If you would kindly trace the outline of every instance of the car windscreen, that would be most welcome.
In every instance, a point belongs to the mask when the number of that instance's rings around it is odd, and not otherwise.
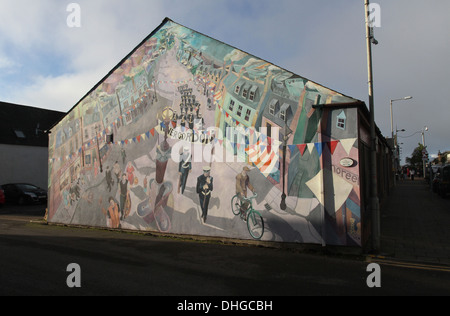
[[[35,190],[39,189],[39,188],[33,185],[27,184],[19,184],[17,185],[21,190],[25,191],[30,190]]]

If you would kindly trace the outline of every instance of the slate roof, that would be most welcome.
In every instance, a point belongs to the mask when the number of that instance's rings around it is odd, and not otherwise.
[[[62,112],[21,105],[13,104],[0,101],[0,144],[4,144],[30,146],[48,147],[48,134],[44,133],[67,114]]]

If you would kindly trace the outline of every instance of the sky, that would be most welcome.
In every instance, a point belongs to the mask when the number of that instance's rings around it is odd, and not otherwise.
[[[119,0],[0,0],[0,101],[67,112],[167,17],[175,22],[228,44],[345,95],[368,103],[367,57],[365,36],[364,0]],[[377,26],[373,31],[379,45],[372,45],[375,122],[385,137],[391,137],[390,101],[412,95],[412,99],[393,102],[394,131],[406,129],[398,133],[403,162],[422,141],[422,131],[428,127],[423,136],[430,155],[435,156],[438,151],[450,150],[450,105],[445,93],[450,87],[450,64],[447,59],[450,55],[450,0],[379,0],[370,2],[379,5]],[[67,6],[75,2],[79,8],[80,27],[69,27],[67,20],[75,12]]]

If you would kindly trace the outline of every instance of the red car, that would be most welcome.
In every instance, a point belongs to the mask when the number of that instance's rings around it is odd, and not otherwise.
[[[2,206],[5,202],[5,196],[4,192],[0,187],[0,206]]]

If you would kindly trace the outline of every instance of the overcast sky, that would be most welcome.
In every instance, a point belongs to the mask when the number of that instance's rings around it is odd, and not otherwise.
[[[13,103],[67,112],[96,84],[167,17],[178,23],[240,49],[343,94],[368,103],[367,68],[363,0],[121,0],[0,0],[0,100]],[[422,139],[420,132],[426,125],[425,140],[431,154],[450,149],[450,105],[446,94],[450,88],[450,23],[449,18],[450,0],[380,0],[372,2],[380,5],[381,26],[374,29],[379,44],[373,47],[374,93],[376,122],[384,136],[391,137],[390,100],[412,95],[412,100],[394,102],[394,128],[407,130],[399,134],[403,149],[402,159],[409,155]],[[79,4],[81,11],[81,27],[70,28],[67,24],[67,6],[72,2]]]

